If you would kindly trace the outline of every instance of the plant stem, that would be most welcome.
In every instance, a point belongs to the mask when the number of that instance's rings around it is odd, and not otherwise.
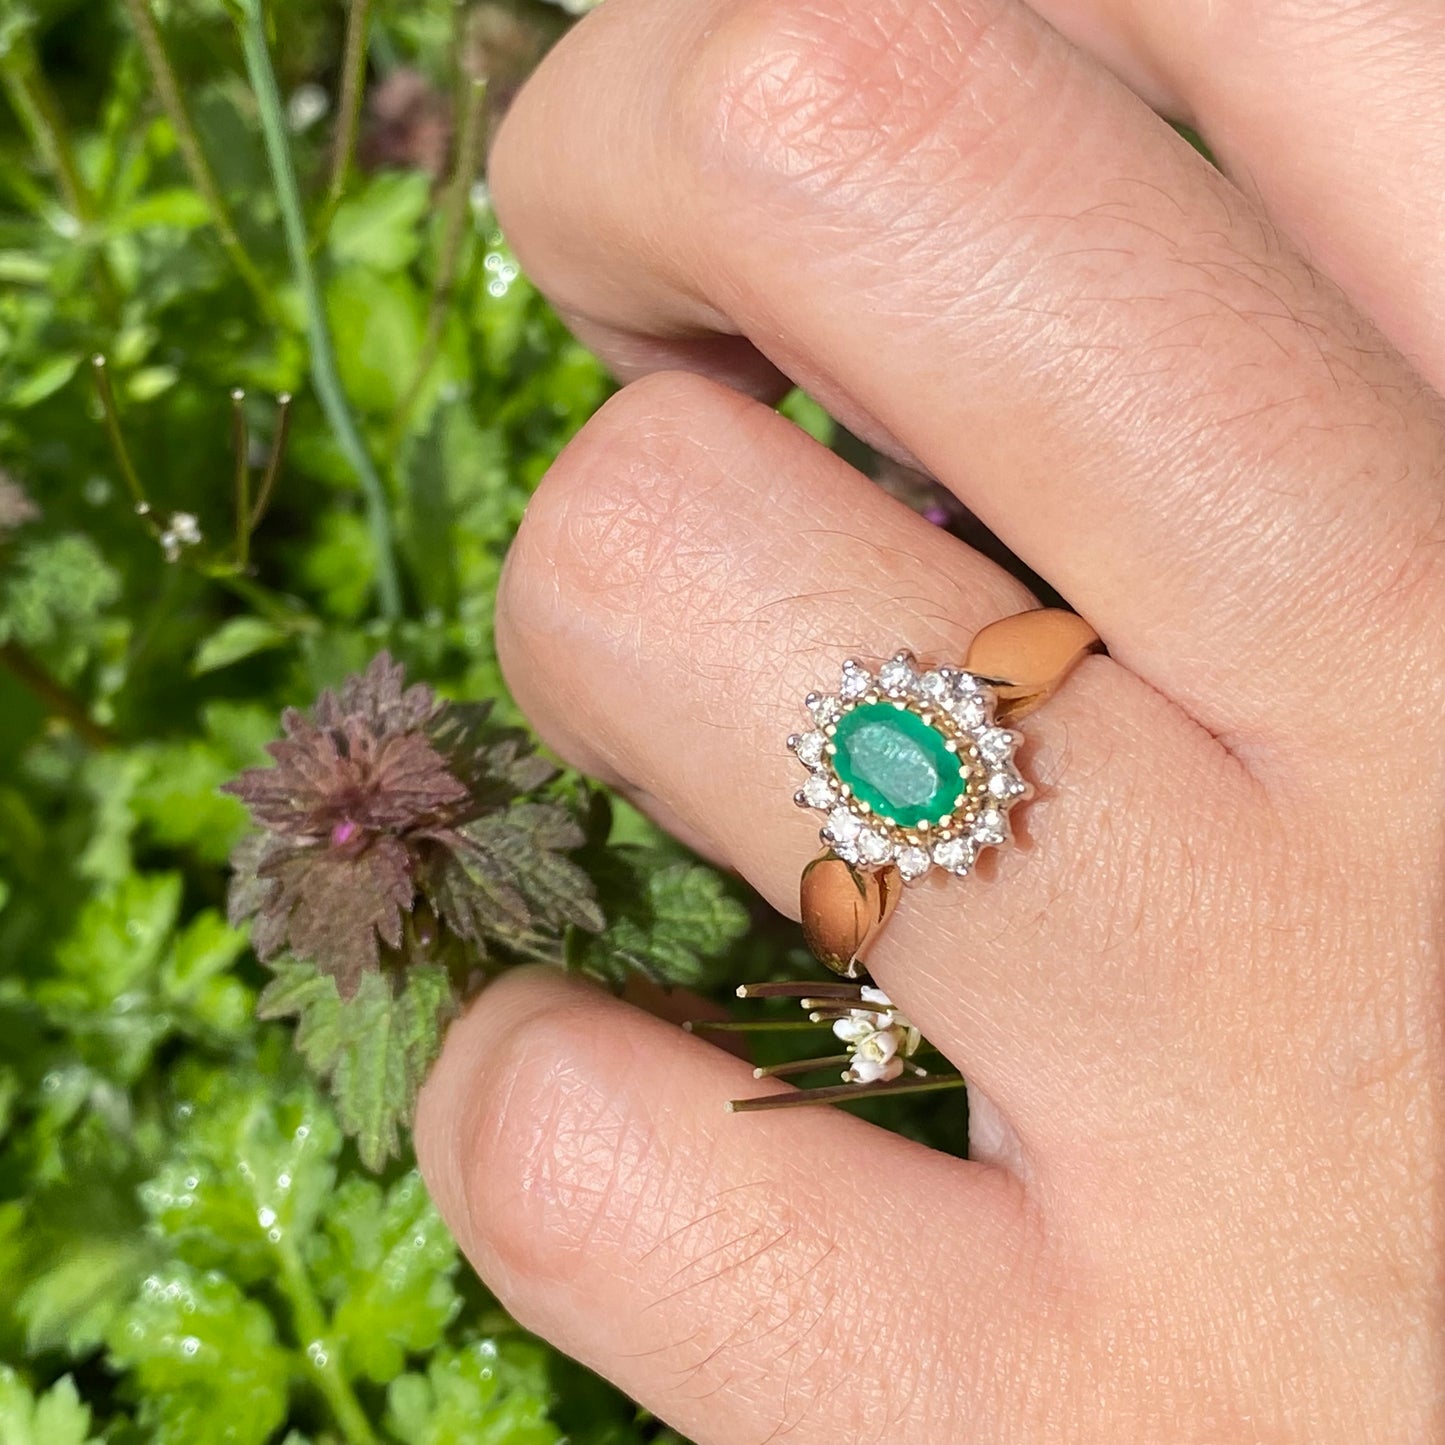
[[[235,531],[234,543],[237,566],[244,572],[249,562],[250,521],[252,509],[250,493],[249,433],[244,410],[245,392],[238,388],[231,392],[234,461],[235,465],[233,484]]]
[[[151,513],[151,507],[126,445],[105,356],[98,353],[91,360],[93,378],[101,404],[107,431],[121,475],[132,497],[136,513],[153,533],[158,533],[160,529]]]
[[[400,443],[412,410],[439,354],[446,321],[455,286],[456,276],[468,218],[471,192],[479,162],[486,109],[487,84],[484,79],[472,79],[467,88],[467,101],[457,148],[453,176],[444,210],[441,247],[428,313],[427,324],[416,370],[397,408],[390,427],[389,440],[393,448]]]
[[[78,170],[61,114],[44,80],[30,37],[23,33],[13,41],[9,52],[0,53],[0,73],[4,76],[6,93],[34,148],[52,174],[67,209],[82,223],[89,224],[95,219],[94,201]]]
[[[281,393],[276,399],[278,409],[272,444],[261,484],[257,492],[249,523],[250,530],[254,531],[265,516],[275,485],[280,473],[290,427],[290,414],[292,399],[290,393]]]
[[[180,86],[148,0],[124,0],[163,107],[170,120],[184,164],[193,184],[209,208],[212,227],[235,269],[268,317],[277,318],[278,310],[266,280],[242,242],[183,99]]]
[[[379,1445],[378,1437],[342,1369],[339,1345],[327,1339],[328,1323],[295,1244],[283,1237],[276,1249],[280,1270],[280,1283],[290,1305],[297,1336],[311,1367],[309,1375],[324,1398],[349,1445]]]
[[[265,145],[297,286],[307,315],[312,377],[319,401],[344,455],[355,470],[367,503],[368,519],[374,547],[379,602],[383,616],[393,622],[401,616],[401,596],[387,496],[380,477],[365,446],[340,383],[331,336],[315,271],[312,267],[298,186],[286,136],[284,114],[266,39],[261,0],[240,0],[242,13],[241,36],[248,74],[256,97]]]
[[[342,77],[326,198],[315,232],[318,243],[326,236],[343,195],[355,153],[358,136],[366,70],[371,0],[352,0],[348,14],[342,68]]]
[[[24,30],[12,38],[8,49],[0,50],[0,82],[32,145],[47,170],[52,173],[63,204],[81,227],[91,227],[97,219],[96,201],[79,170],[62,113],[46,83],[30,35]],[[120,291],[103,250],[96,248],[95,267],[102,305],[114,318],[120,311]]]
[[[114,745],[118,740],[110,731],[91,717],[83,700],[57,679],[27,650],[13,640],[0,644],[0,663],[12,676],[44,705],[47,711],[67,722],[81,739],[91,747],[102,749]]]

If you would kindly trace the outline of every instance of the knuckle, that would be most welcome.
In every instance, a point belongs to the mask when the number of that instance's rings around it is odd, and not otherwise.
[[[824,0],[740,0],[720,23],[705,32],[688,64],[679,68],[677,108],[691,145],[735,171],[767,174],[822,191],[852,176],[875,181],[900,151],[933,145],[957,155],[992,130],[1005,76],[1015,90],[1038,44],[1029,26],[1013,23],[1017,8],[997,0],[887,0],[868,6],[839,6]]]
[[[531,501],[515,541],[503,585],[502,604],[512,623],[563,633],[583,620],[590,631],[599,625],[628,626],[641,610],[662,605],[696,581],[698,557],[688,558],[688,538],[706,524],[708,479],[721,469],[703,465],[709,453],[725,450],[754,404],[713,382],[688,373],[658,373],[633,383],[609,401],[558,459]]]

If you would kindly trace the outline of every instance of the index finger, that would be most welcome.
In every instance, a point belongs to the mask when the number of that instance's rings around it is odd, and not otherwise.
[[[659,338],[658,360],[689,365],[702,337],[737,332],[861,431],[919,459],[1096,625],[1115,654],[1232,745],[1337,735],[1356,702],[1332,678],[1397,675],[1419,570],[1412,561],[1440,520],[1438,405],[1413,374],[1227,183],[1114,79],[1011,0],[883,0],[865,5],[797,0],[612,0],[568,38],[523,94],[500,137],[492,174],[501,215],[528,268],[569,313],[584,318],[634,371],[650,364],[639,337]]]

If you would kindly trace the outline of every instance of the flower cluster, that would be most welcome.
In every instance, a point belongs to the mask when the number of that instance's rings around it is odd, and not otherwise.
[[[859,1005],[832,1024],[834,1035],[847,1045],[850,1061],[842,1076],[843,1082],[861,1084],[889,1082],[902,1076],[909,1060],[922,1041],[919,1033],[897,1009],[881,989],[865,985],[859,991]]]
[[[560,803],[525,798],[553,776],[555,767],[535,753],[521,732],[492,724],[489,704],[443,702],[423,684],[406,688],[402,668],[384,653],[337,692],[324,692],[310,715],[289,709],[282,720],[285,736],[268,747],[276,766],[249,769],[226,788],[245,803],[261,831],[244,842],[234,855],[230,910],[233,922],[251,919],[253,948],[264,962],[290,952],[333,977],[343,997],[352,997],[365,974],[381,966],[383,949],[405,961],[408,945],[433,951],[438,928],[466,943],[470,965],[484,963],[492,947],[532,956],[545,953],[567,923],[595,932],[603,923],[588,876],[565,855],[583,842],[582,829]]]

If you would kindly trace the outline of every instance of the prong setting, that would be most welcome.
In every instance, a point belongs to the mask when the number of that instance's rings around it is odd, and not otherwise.
[[[787,746],[809,775],[794,797],[798,805],[825,814],[819,839],[852,866],[868,870],[894,866],[907,884],[919,882],[934,871],[960,877],[970,874],[984,848],[1007,846],[1013,836],[1008,811],[1033,793],[1014,762],[1022,737],[1014,730],[996,725],[997,693],[988,680],[952,666],[921,666],[911,652],[900,649],[873,671],[853,658],[842,664],[835,692],[811,691],[804,700],[810,726],[787,737]],[[879,805],[880,797],[869,788],[865,798],[843,773],[840,728],[857,709],[873,709],[872,717],[894,718],[888,707],[913,716],[904,731],[917,735],[919,723],[934,733],[934,757],[955,759],[962,783],[957,799],[930,817],[915,809],[901,818]]]

